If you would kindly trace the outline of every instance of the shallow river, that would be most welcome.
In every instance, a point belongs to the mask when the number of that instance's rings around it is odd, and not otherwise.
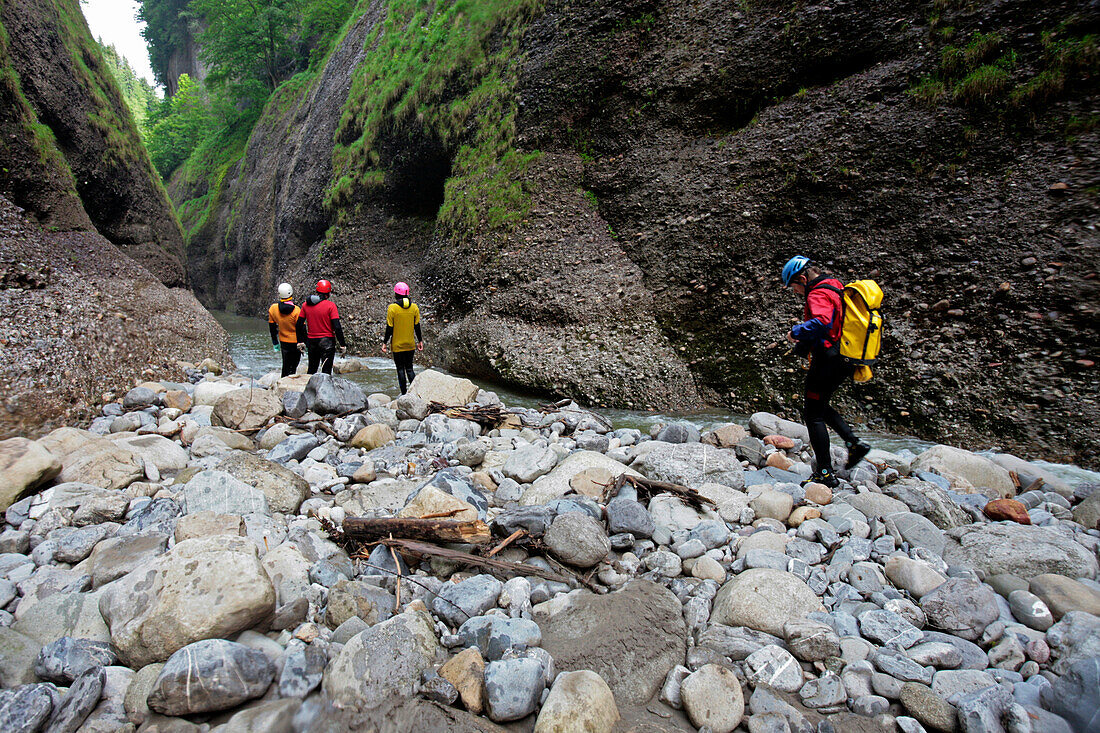
[[[221,311],[211,311],[228,333],[230,353],[239,371],[246,376],[259,377],[280,367],[280,357],[272,348],[267,324],[264,320]],[[705,430],[730,422],[747,425],[747,416],[718,409],[712,409],[686,414],[676,414],[601,408],[598,413],[609,418],[616,428],[637,428],[647,433],[653,423],[666,423],[673,419],[686,420]],[[396,374],[392,360],[377,353],[367,356],[350,352],[346,356],[358,359],[364,367],[361,371],[340,375],[360,385],[368,393],[380,392],[393,395],[398,392]],[[906,449],[918,453],[934,444],[913,437],[871,432],[861,432],[866,440],[875,447],[890,451]],[[505,404],[511,406],[536,407],[549,401],[546,396],[520,392],[502,385],[475,378],[474,382],[483,388],[497,393]],[[1100,482],[1100,474],[1077,467],[1036,461],[1071,483],[1084,482]],[[416,372],[423,368],[417,364]]]

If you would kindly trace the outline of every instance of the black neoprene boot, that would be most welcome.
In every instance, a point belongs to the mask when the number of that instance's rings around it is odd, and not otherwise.
[[[850,470],[858,464],[871,450],[871,446],[861,440],[854,443],[848,444],[848,457],[845,466],[845,470]]]

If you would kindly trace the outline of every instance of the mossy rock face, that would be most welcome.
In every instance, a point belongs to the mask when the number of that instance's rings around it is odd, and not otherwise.
[[[7,0],[0,8],[0,21],[5,31],[0,58],[0,73],[6,93],[23,112],[20,126],[32,134],[24,137],[60,191],[76,190],[87,216],[74,212],[60,217],[50,209],[48,196],[35,195],[33,184],[13,189],[19,203],[54,219],[61,228],[87,228],[88,218],[97,230],[170,286],[185,285],[182,234],[113,76],[89,32],[77,0]],[[4,169],[27,156],[16,151],[0,151]]]

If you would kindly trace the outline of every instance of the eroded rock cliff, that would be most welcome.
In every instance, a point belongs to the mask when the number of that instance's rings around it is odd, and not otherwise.
[[[24,121],[5,120],[14,130],[6,135],[3,171],[0,175],[0,190],[49,226],[64,228],[87,228],[89,220],[96,230],[171,287],[186,285],[183,237],[164,190],[150,162],[132,118],[94,42],[76,0],[5,0],[0,6],[0,23],[3,27],[3,59],[5,98],[6,115],[20,115]],[[84,212],[76,211],[72,195],[65,193],[59,201],[57,191],[76,191]],[[50,163],[26,165],[30,154]]]
[[[37,2],[6,0],[0,4],[0,307],[4,314],[0,345],[0,437],[35,434],[94,415],[99,404],[140,379],[182,377],[176,360],[228,359],[226,333],[194,297],[184,285],[183,236],[118,91],[90,37],[76,0]]]
[[[372,71],[374,55],[395,53],[392,38],[403,26],[388,2],[368,2],[316,80],[285,86],[269,105],[242,158],[219,182],[219,189],[173,187],[177,202],[215,194],[219,202],[191,240],[190,260],[198,292],[205,301],[257,313],[278,281],[289,277],[300,289],[321,273],[333,280],[353,338],[374,342],[392,281],[404,278],[427,308],[432,357],[449,366],[596,403],[682,408],[712,402],[743,410],[773,408],[797,417],[800,369],[781,339],[801,305],[778,284],[778,268],[795,251],[820,259],[844,279],[875,276],[887,291],[888,338],[876,381],[849,392],[849,411],[878,426],[947,440],[994,433],[1004,445],[1087,461],[1098,436],[1096,166],[1096,8],[1077,2],[968,4],[899,0],[808,5],[770,2],[628,0],[614,3],[492,3],[511,7],[465,69],[442,68],[443,79],[421,93],[418,78],[379,100],[355,85],[387,86],[386,72]],[[501,172],[520,194],[496,204],[483,183]],[[409,64],[432,63],[428,45]],[[484,139],[489,126],[507,133]]]

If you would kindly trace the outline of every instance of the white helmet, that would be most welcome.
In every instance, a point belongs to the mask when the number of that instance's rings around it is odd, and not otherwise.
[[[278,292],[280,299],[290,299],[293,295],[293,290],[292,286],[288,283],[283,283],[278,286]]]

